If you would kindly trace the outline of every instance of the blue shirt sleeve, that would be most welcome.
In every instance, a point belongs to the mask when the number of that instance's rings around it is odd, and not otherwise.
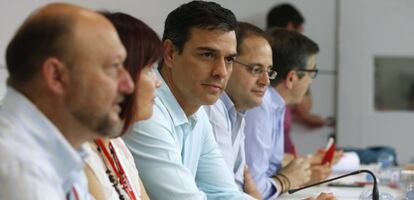
[[[274,137],[272,137],[272,124],[270,112],[262,106],[255,108],[246,113],[245,140],[246,161],[256,185],[257,188],[261,194],[263,199],[275,199],[278,195],[276,184],[271,177],[275,174],[276,170],[270,165],[278,162],[273,160],[275,151],[274,150]]]
[[[173,136],[172,130],[160,109],[155,105],[152,119],[136,123],[133,127],[132,131],[125,136],[125,142],[130,149],[133,156],[142,181],[150,198],[153,199],[194,199],[196,200],[207,199],[206,195],[200,191],[195,183],[192,173],[182,163],[181,154]]]

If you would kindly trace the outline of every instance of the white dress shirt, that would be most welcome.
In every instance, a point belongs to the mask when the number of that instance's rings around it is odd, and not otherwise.
[[[70,145],[57,128],[33,103],[20,93],[8,86],[6,95],[0,108],[0,199],[9,200],[74,200],[83,200],[92,198],[88,191],[87,180],[83,170],[83,158],[85,154],[82,149],[77,151]]]
[[[215,138],[223,155],[227,165],[230,171],[233,172],[235,181],[239,188],[239,190],[243,191],[244,181],[244,167],[246,166],[245,151],[245,139],[244,128],[245,124],[244,117],[244,113],[237,111],[234,104],[225,92],[214,105],[209,106],[205,106],[206,112],[212,125]]]

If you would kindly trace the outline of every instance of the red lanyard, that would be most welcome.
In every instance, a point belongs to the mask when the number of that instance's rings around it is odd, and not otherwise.
[[[74,185],[71,189],[72,194],[73,193],[75,200],[79,200],[79,196],[75,187]],[[69,200],[70,200],[71,193],[70,192],[66,195],[66,199]]]
[[[95,142],[103,152],[105,157],[109,162],[112,168],[119,180],[123,188],[130,198],[132,200],[137,200],[137,199],[133,191],[130,183],[122,166],[119,160],[115,150],[111,142],[109,142],[109,148],[112,153],[113,151],[112,157],[111,155],[108,151],[102,139],[96,139]]]
[[[75,199],[78,200],[79,200],[79,197],[77,191],[75,187],[72,187],[72,190],[75,196]]]

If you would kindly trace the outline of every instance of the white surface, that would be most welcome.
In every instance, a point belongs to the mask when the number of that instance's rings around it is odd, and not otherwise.
[[[340,160],[336,164],[332,166],[332,171],[333,173],[344,172],[349,172],[354,171],[360,168],[360,163],[359,156],[354,152],[346,152]]]
[[[285,194],[282,196],[278,198],[278,200],[293,199],[297,200],[302,199],[304,199],[310,197],[315,197],[322,192],[329,193],[333,193],[338,200],[359,200],[359,197],[361,193],[367,190],[372,190],[372,185],[369,185],[362,188],[345,188],[322,186],[310,188],[296,193],[294,194]],[[378,190],[382,193],[388,193],[392,195],[394,197],[398,197],[399,193],[397,190],[391,189],[387,187],[380,186]]]
[[[339,146],[347,146],[364,147],[374,145],[388,145],[396,148],[399,162],[407,162],[413,155],[412,150],[414,138],[413,130],[414,112],[375,112],[374,107],[374,56],[379,55],[384,56],[388,55],[395,56],[413,56],[414,48],[414,26],[410,26],[414,17],[414,1],[404,0],[341,0],[341,19],[339,84],[338,137]]]
[[[334,194],[338,200],[358,200],[361,193],[367,190],[372,190],[372,185],[366,185],[365,187],[359,188],[335,187],[330,187],[325,184],[323,185],[317,186],[306,189],[293,194],[285,194],[277,199],[279,200],[296,199],[296,200],[300,199],[304,199],[308,197],[315,197],[322,192],[330,192]],[[347,177],[340,180],[340,182],[345,183],[352,183],[356,181],[365,181],[366,173],[356,175]],[[384,186],[379,185],[379,193],[388,193],[395,197],[399,200],[400,190],[394,189]],[[372,172],[375,166],[361,166],[360,170],[361,169],[370,169]],[[343,174],[336,174],[331,176],[331,178],[338,176]]]
[[[5,82],[8,75],[7,71],[4,67],[0,65],[0,105],[5,94],[6,87]]]

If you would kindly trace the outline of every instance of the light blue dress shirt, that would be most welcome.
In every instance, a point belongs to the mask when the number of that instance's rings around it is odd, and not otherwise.
[[[285,108],[285,102],[278,92],[272,87],[268,87],[261,106],[252,109],[246,112],[245,120],[246,120],[245,132],[246,136],[245,142],[246,160],[257,188],[261,194],[263,199],[275,199],[279,195],[276,187],[276,183],[270,178],[281,168],[284,152],[284,144],[283,123]]]
[[[244,118],[244,112],[237,112],[234,104],[227,94],[225,92],[214,105],[209,106],[205,106],[206,112],[212,125],[215,138],[223,155],[227,165],[229,169],[233,172],[235,181],[239,188],[239,190],[243,191],[244,181],[244,168],[246,164],[245,158],[244,139],[245,139],[244,130],[245,123]]]
[[[124,138],[133,155],[143,183],[151,199],[167,200],[172,199],[182,200],[217,199],[236,200],[245,199],[244,194],[239,191],[233,180],[233,176],[228,169],[213,136],[212,129],[205,111],[201,108],[188,118],[176,100],[174,96],[158,72],[157,75],[162,82],[161,87],[157,89],[154,109],[152,117],[148,120],[142,121],[133,125],[129,132]]]
[[[20,93],[8,86],[6,95],[0,108],[0,199],[27,200],[63,199],[74,200],[92,199],[91,195],[89,195],[86,176],[83,171],[83,159],[85,156],[83,149],[76,151],[67,141],[56,127],[43,113],[38,110],[36,106]]]

